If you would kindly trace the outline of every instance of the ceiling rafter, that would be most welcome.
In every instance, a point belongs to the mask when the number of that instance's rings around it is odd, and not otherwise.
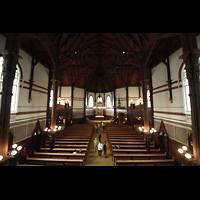
[[[163,59],[171,53],[179,48],[181,44],[180,35],[179,33],[23,33],[21,45],[30,55],[34,55],[40,57],[41,63],[44,63],[50,67],[56,65],[56,70],[62,70],[61,77],[61,83],[71,85],[73,84],[77,87],[86,87],[89,89],[101,91],[109,91],[113,88],[122,87],[126,86],[130,84],[135,86],[139,84],[139,79],[142,72],[141,69],[145,64],[148,67],[152,67],[159,62],[159,56],[163,56]]]

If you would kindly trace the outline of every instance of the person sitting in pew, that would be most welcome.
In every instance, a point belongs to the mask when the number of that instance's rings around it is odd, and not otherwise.
[[[83,153],[81,149],[80,149],[78,153],[81,154]]]
[[[73,153],[73,154],[77,154],[76,148],[74,152]]]
[[[118,145],[116,145],[112,148],[115,149],[120,149],[120,146]]]

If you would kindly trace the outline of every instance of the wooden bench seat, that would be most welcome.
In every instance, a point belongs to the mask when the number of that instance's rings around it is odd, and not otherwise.
[[[147,153],[148,152],[147,149],[112,149],[112,153],[128,153],[126,154],[133,153]],[[150,149],[150,153],[159,153],[160,152],[160,148],[158,149]]]
[[[129,149],[127,148],[132,149],[143,148],[141,149],[145,148],[145,145],[126,145],[122,144],[124,145],[119,145],[120,147],[120,149]],[[150,148],[156,148],[155,145],[150,145]],[[113,148],[116,146],[119,146],[117,145],[112,145],[112,149]]]
[[[117,142],[117,141],[122,142],[140,142],[144,141],[144,138],[127,138],[129,139],[125,138],[116,138],[118,139],[114,138],[109,138],[110,141]]]
[[[53,148],[53,150],[52,151],[56,153],[59,152],[57,153],[62,152],[74,152],[75,150],[79,151],[81,149],[79,148]],[[47,147],[44,147],[40,148],[40,151],[45,152],[49,152],[50,150],[51,149]],[[85,148],[81,148],[82,152],[86,152],[88,150]]]
[[[152,160],[117,160],[115,166],[175,166],[175,162],[174,158],[172,159],[168,159]]]
[[[46,158],[27,158],[26,161],[27,164],[34,164],[39,165],[37,164],[41,165],[40,164],[52,166],[83,166],[84,160],[82,159],[62,159]]]
[[[37,165],[25,164],[18,164],[15,166],[35,166],[33,167],[38,166],[47,166],[45,165]]]
[[[77,154],[69,153],[56,153],[46,152],[48,153],[44,152],[34,152],[34,157],[45,158],[56,158],[71,159],[83,159],[85,163],[86,156],[86,153],[75,153]]]
[[[89,139],[92,137],[88,136],[80,136],[76,135],[78,136],[74,135],[58,135],[57,134],[56,139],[61,139],[59,138],[64,139]]]
[[[84,144],[86,145],[90,142],[86,141],[61,141],[55,140],[54,143],[57,144]],[[46,144],[49,144],[49,141],[46,141]]]
[[[86,138],[80,139],[82,138],[61,138],[63,137],[58,138],[56,137],[55,141],[89,141],[89,137],[88,139]]]
[[[76,144],[78,145],[74,144],[55,144],[54,147],[60,147],[73,148],[77,148],[75,149],[80,148],[87,148],[88,147],[88,143],[87,145],[82,145]],[[46,144],[46,146],[51,146],[48,144]]]
[[[127,141],[123,142],[117,141],[111,141],[110,143],[113,145],[145,145],[144,139],[143,141],[135,141],[131,142]],[[149,143],[153,145],[155,143],[151,142]]]
[[[34,157],[38,157],[39,156],[51,158],[53,157],[53,158],[57,157],[61,158],[61,157],[69,159],[67,158],[74,158],[76,157],[81,158],[85,157],[86,154],[84,153],[79,153],[75,154],[71,153],[56,153],[46,152],[48,153],[44,152],[34,152]]]
[[[108,133],[108,137],[113,138],[144,138],[144,136],[142,135],[123,135],[119,134],[121,135],[115,134],[109,135]]]
[[[164,154],[139,154],[135,153],[125,154],[127,153],[122,154],[116,153],[115,155],[114,153],[113,160],[115,163],[117,159],[118,160],[125,160],[123,159],[128,160],[147,160],[158,159],[162,159],[167,158],[167,154],[166,153]]]

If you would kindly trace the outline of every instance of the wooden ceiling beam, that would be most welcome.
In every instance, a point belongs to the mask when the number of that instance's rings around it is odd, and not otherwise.
[[[145,46],[144,48],[144,52],[148,52],[147,51],[155,42],[161,34],[159,33],[155,33],[154,35],[148,42]]]
[[[134,50],[132,48],[126,40],[120,32],[119,35],[127,46],[130,50],[130,51]]]
[[[172,37],[180,36],[180,33],[163,33],[165,34],[161,34],[157,39],[163,39],[167,38]]]
[[[143,48],[139,42],[138,44],[138,41],[130,34],[132,33],[128,33],[127,35],[130,39],[131,37],[132,42],[137,45],[137,46],[142,52]]]
[[[70,33],[64,40],[65,41],[60,42],[59,46],[58,47],[59,52],[65,44],[66,45],[69,39],[74,36],[74,33]]]

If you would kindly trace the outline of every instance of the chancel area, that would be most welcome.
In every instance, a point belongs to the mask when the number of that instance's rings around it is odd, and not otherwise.
[[[200,166],[200,92],[199,87],[200,79],[200,33],[74,33],[0,33],[0,166],[113,166]],[[98,140],[96,147],[93,140]]]

